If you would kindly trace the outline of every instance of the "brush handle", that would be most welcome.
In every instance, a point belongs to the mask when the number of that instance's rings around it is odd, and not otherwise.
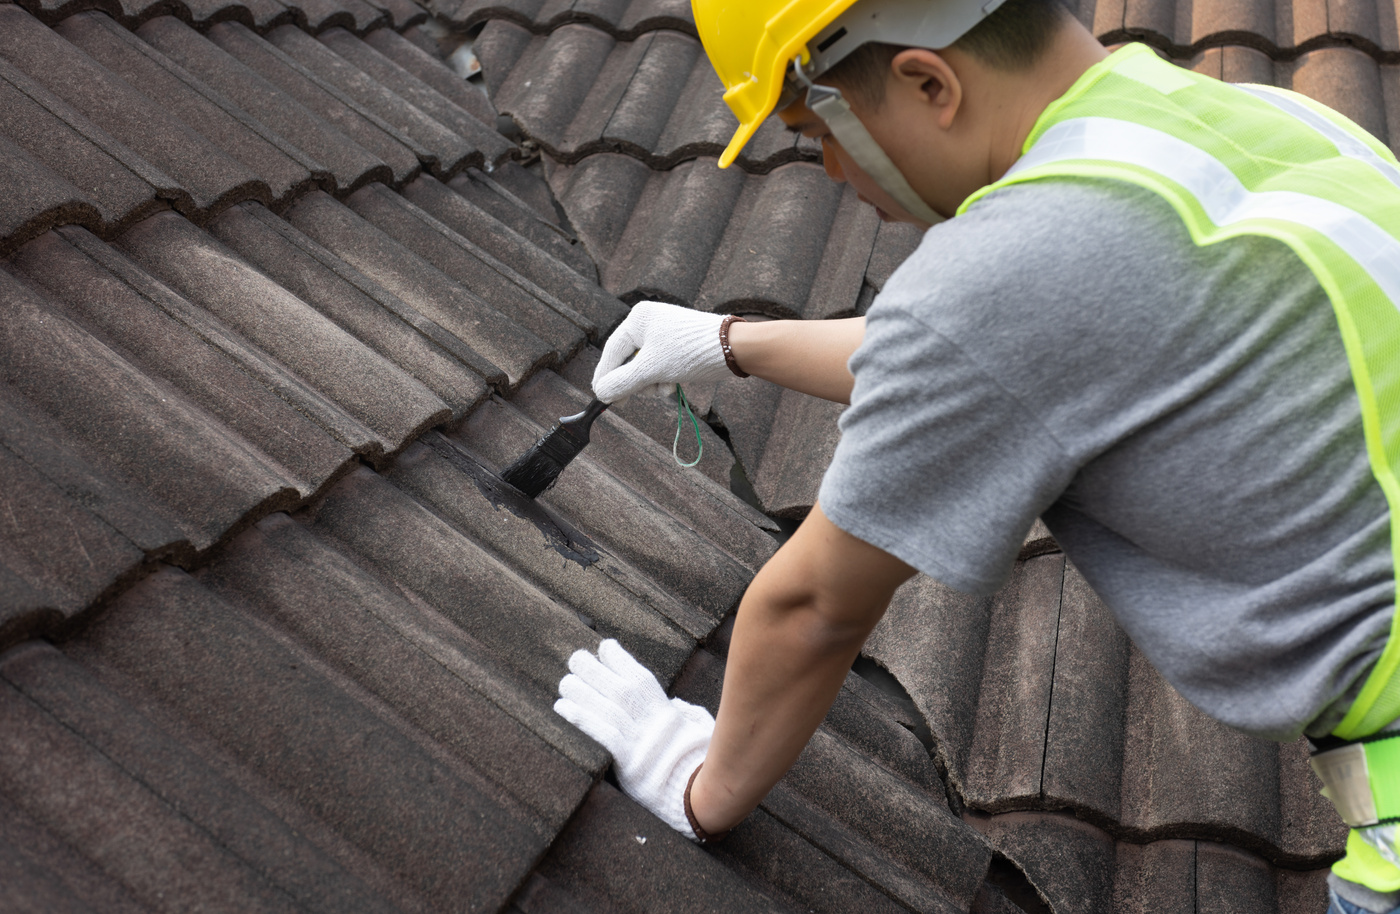
[[[589,440],[591,426],[598,417],[609,408],[609,404],[598,399],[593,399],[583,412],[567,417],[562,417],[559,421],[559,426],[568,430],[573,437],[585,445]]]

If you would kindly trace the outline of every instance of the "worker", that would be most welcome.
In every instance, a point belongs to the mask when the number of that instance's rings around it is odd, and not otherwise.
[[[602,401],[745,374],[845,404],[840,440],[809,517],[755,577],[738,610],[717,717],[666,695],[653,676],[613,640],[571,658],[556,709],[612,752],[621,788],[680,832],[705,844],[738,825],[790,766],[820,723],[895,590],[918,570],[957,590],[988,595],[1005,582],[1032,522],[1039,517],[1147,659],[1192,704],[1236,729],[1276,740],[1313,739],[1315,768],[1351,832],[1328,882],[1336,913],[1400,911],[1395,823],[1400,820],[1400,639],[1393,636],[1400,397],[1400,169],[1390,151],[1342,116],[1292,92],[1229,85],[1166,63],[1141,44],[1109,52],[1055,0],[693,0],[697,30],[741,125],[718,164],[727,166],[770,113],[821,145],[826,173],[850,184],[882,217],[928,229],[862,319],[748,322],[659,303],[639,303],[606,344],[593,384]]]

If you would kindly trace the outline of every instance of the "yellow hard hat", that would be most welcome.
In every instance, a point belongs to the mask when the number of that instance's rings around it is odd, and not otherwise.
[[[950,45],[1003,4],[1003,0],[691,0],[698,35],[725,88],[724,99],[741,124],[719,160],[719,167],[728,167],[779,102],[789,66],[798,57],[807,80],[815,78],[868,40],[938,49]]]
[[[808,58],[807,42],[857,0],[691,0],[697,30],[707,54],[725,88],[724,99],[741,124],[718,161],[721,168],[728,166],[774,109],[782,89],[786,67],[799,53],[805,63]]]

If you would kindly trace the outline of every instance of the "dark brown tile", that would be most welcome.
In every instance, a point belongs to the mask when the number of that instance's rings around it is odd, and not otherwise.
[[[677,523],[652,500],[609,472],[607,463],[598,461],[586,450],[562,472],[556,485],[539,498],[605,547],[640,568],[647,577],[717,622],[736,605],[753,573],[724,550],[684,524]],[[458,439],[495,469],[506,466],[538,439],[545,429],[503,401],[492,400],[473,413]],[[616,523],[619,516],[628,518],[627,524]]]
[[[1196,914],[1196,842],[1187,840],[1163,840],[1144,845],[1122,842],[1118,845],[1115,862],[1113,910],[1126,914]]]
[[[366,44],[420,80],[439,94],[489,127],[494,128],[496,111],[479,87],[460,78],[444,64],[436,52],[436,48],[430,53],[393,29],[385,28],[369,32],[363,39]]]
[[[340,29],[332,29],[318,36],[319,40],[393,94],[446,128],[475,152],[462,160],[469,164],[497,165],[513,154],[516,148],[495,130],[494,115],[484,117],[485,98],[440,63],[429,58],[417,68],[436,74],[438,78],[431,84],[379,50],[375,45],[384,45],[406,57],[405,50],[422,54],[389,29],[377,29],[371,36],[384,36],[374,43],[368,38],[363,41]],[[447,80],[454,80],[458,91],[445,94],[437,87]]]
[[[172,17],[161,17],[148,22],[136,32],[139,36],[279,135],[284,140],[331,174],[334,188],[352,188],[371,180],[393,180],[390,168],[375,155],[303,105],[281,88],[205,37]],[[245,38],[241,33],[234,33],[230,42]]]
[[[57,31],[131,85],[140,86],[143,94],[248,168],[265,182],[271,201],[285,202],[309,187],[315,180],[330,177],[324,168],[222,97],[150,45],[101,14],[89,13],[66,20]]]
[[[1056,914],[1092,914],[1112,910],[1115,844],[1107,834],[1068,815],[1012,812],[994,816],[981,825],[990,843],[1019,866]]]
[[[26,190],[5,202],[5,226],[0,233],[13,246],[56,224],[79,223],[106,232],[164,205],[157,198],[157,190],[172,191],[174,181],[119,144],[91,121],[19,70],[0,59],[0,130],[15,148],[6,154],[10,170],[35,170],[32,177],[9,184]]]
[[[598,285],[598,269],[585,247],[573,233],[558,224],[558,210],[545,217],[498,179],[516,173],[509,163],[490,174],[477,170],[469,170],[447,184],[457,193],[527,239],[534,245],[575,270],[589,283]]]
[[[15,256],[14,264],[30,283],[65,305],[65,314],[148,377],[167,382],[289,473],[302,497],[309,496],[353,458],[349,449],[332,438],[324,428],[287,403],[265,369],[261,380],[255,367],[239,359],[241,348],[217,346],[217,331],[196,320],[192,324],[181,320],[191,309],[146,277],[126,259],[80,229],[68,227],[34,241]]]
[[[407,248],[325,194],[314,193],[302,199],[286,215],[292,225],[470,347],[496,368],[491,374],[504,372],[510,386],[517,385],[543,363],[554,360],[554,349],[530,331],[511,321],[509,317],[486,303]]]
[[[395,878],[399,906],[499,908],[549,842],[535,814],[469,767],[429,749],[398,717],[293,644],[275,636],[235,605],[222,600],[184,574],[173,570],[152,576],[127,593],[83,640],[82,654],[113,669],[265,783],[280,799],[300,805]]]
[[[538,286],[506,264],[384,186],[376,184],[361,189],[347,199],[348,206],[367,221],[437,268],[520,326],[550,344],[559,360],[571,356],[590,334],[596,338],[600,330],[593,321],[560,298]]]
[[[280,218],[256,204],[244,204],[225,211],[208,226],[211,233],[253,265],[369,347],[420,381],[452,409],[453,418],[461,418],[487,395],[489,383],[504,383],[504,375],[466,344]]]
[[[361,117],[412,150],[423,165],[444,174],[451,174],[466,166],[483,164],[482,154],[469,140],[454,129],[456,125],[444,125],[331,49],[337,45],[358,44],[358,39],[343,29],[328,29],[329,43],[322,43],[295,26],[288,25],[274,29],[266,36],[269,43],[351,103]]]
[[[101,231],[103,220],[95,202],[72,184],[29,156],[28,152],[0,136],[0,183],[13,190],[0,203],[0,254],[7,253],[15,247],[58,224],[80,224]],[[7,95],[8,84],[0,83],[0,95]]]
[[[415,151],[416,143],[285,52],[245,27],[235,23],[220,23],[209,31],[209,39],[256,73],[389,166],[396,184],[412,178],[421,168]],[[288,34],[285,26],[273,31],[277,35]],[[294,29],[299,36],[309,37]]]
[[[291,371],[301,383],[278,392],[321,423],[342,442],[373,461],[393,452],[422,431],[447,419],[450,409],[427,388],[246,262],[211,236],[173,214],[152,217],[134,227],[118,240],[122,249],[192,303],[209,312]]]
[[[140,783],[156,803],[170,807],[170,819],[185,819],[201,841],[213,844],[296,902],[297,908],[322,912],[391,910],[383,900],[253,799],[216,773],[176,737],[164,731],[95,679],[89,671],[52,648],[36,646],[13,652],[0,667],[0,676],[48,715]],[[167,822],[153,838],[158,842],[178,837],[180,829]],[[177,904],[195,904],[195,897],[187,892],[169,899]],[[229,901],[251,905],[258,900],[254,893],[246,893]]]
[[[0,55],[177,182],[181,192],[172,196],[172,203],[192,216],[201,217],[237,201],[267,194],[266,187],[251,171],[195,132],[168,116],[167,111],[15,6],[0,7]]]
[[[565,670],[568,656],[579,648],[595,648],[599,638],[571,609],[551,599],[462,533],[366,468],[352,474],[335,487],[317,511],[314,531],[333,540],[357,561],[394,582],[400,588],[420,597],[478,642],[501,663],[507,664],[524,677],[538,698],[551,698]]]
[[[576,313],[587,322],[583,328],[595,339],[605,338],[627,314],[627,308],[617,299],[602,291],[597,284],[536,246],[527,238],[451,188],[423,175],[404,189],[404,197],[433,218],[455,232],[461,241],[498,262],[526,283],[534,285],[551,298],[544,299],[557,309],[559,304]]]
[[[205,550],[251,512],[275,510],[297,497],[291,480],[249,449],[245,443],[163,381],[149,377],[45,303],[40,295],[0,272],[0,295],[6,302],[8,318],[0,329],[0,352],[11,373],[6,398],[23,398],[62,431],[62,441],[93,466],[146,498],[146,512],[179,530],[195,550]]]
[[[793,910],[768,898],[759,887],[742,879],[709,854],[681,836],[604,781],[595,786],[569,826],[558,836],[537,872],[577,904],[591,910],[632,914],[663,910],[683,914],[720,910],[737,914]]]
[[[1333,108],[1350,118],[1383,142],[1390,142],[1380,68],[1376,61],[1361,51],[1349,48],[1325,48],[1304,55],[1291,65],[1277,67],[1281,77],[1288,73],[1286,86]]]
[[[548,832],[561,828],[606,762],[603,752],[553,714],[550,701],[521,688],[509,671],[432,612],[395,592],[306,528],[283,515],[275,515],[241,536],[201,577],[202,582],[224,598],[275,624],[323,661],[387,703],[441,747],[487,777],[502,790],[532,808]]]

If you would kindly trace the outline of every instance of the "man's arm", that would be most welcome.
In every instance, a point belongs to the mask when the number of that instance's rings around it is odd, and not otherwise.
[[[854,380],[846,364],[864,338],[865,317],[836,320],[795,320],[736,322],[730,326],[729,337],[736,362],[746,372],[793,390],[841,403],[849,403]]]
[[[593,376],[595,396],[611,404],[645,389],[668,395],[676,384],[709,383],[731,376],[720,341],[721,316],[657,302],[639,302],[607,341]],[[734,322],[729,327],[729,340],[736,363],[747,373],[805,393],[847,404],[854,381],[845,364],[864,339],[864,317],[840,320],[802,320]]]
[[[909,565],[837,528],[816,505],[797,532],[760,571],[747,591],[738,612],[715,731],[705,762],[691,790],[692,811],[703,828],[712,834],[728,829],[748,815],[794,762],[832,704],[867,636],[882,616],[895,590],[915,572]]]

